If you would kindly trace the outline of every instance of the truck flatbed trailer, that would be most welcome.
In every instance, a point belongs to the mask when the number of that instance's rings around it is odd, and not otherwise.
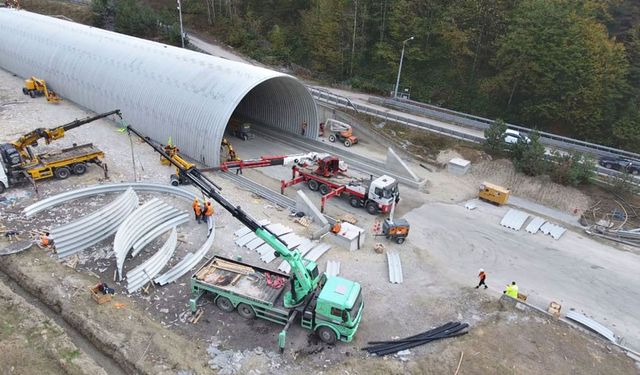
[[[55,176],[61,179],[67,178],[72,173],[79,175],[83,174],[86,170],[86,163],[94,163],[100,165],[102,164],[101,160],[104,156],[104,152],[95,147],[92,143],[64,149],[50,153],[39,154],[35,159],[38,162],[31,164],[26,164],[24,167],[27,173],[29,173],[34,180],[38,180]]]
[[[283,273],[271,271],[258,267],[239,262],[219,256],[215,256],[195,273],[191,280],[192,291],[199,299],[205,292],[212,292],[216,297],[223,296],[235,302],[250,304],[253,308],[256,316],[282,324],[286,324],[291,310],[285,308],[283,296],[290,288],[289,276]],[[279,288],[271,286],[269,280],[282,280],[275,283],[281,283]],[[191,307],[195,312],[197,302],[192,300]]]

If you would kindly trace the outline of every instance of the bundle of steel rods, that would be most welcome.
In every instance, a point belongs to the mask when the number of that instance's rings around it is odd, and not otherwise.
[[[455,322],[450,322],[441,326],[413,336],[402,339],[390,341],[373,341],[369,342],[370,346],[362,348],[372,354],[382,356],[395,353],[404,350],[422,345],[440,339],[453,337],[462,335],[467,333],[469,325],[468,323]]]

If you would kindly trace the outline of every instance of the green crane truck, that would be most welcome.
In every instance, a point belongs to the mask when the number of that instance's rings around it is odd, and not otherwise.
[[[346,342],[352,341],[362,318],[364,304],[360,284],[340,277],[319,274],[317,265],[314,261],[303,260],[298,250],[289,250],[285,242],[239,207],[232,204],[218,192],[222,189],[194,166],[187,168],[175,160],[162,149],[130,126],[126,128],[135,134],[178,168],[182,176],[187,179],[205,195],[215,201],[274,249],[277,256],[281,257],[291,265],[290,275],[273,272],[241,262],[216,256],[199,269],[191,278],[191,289],[194,297],[190,300],[190,308],[195,311],[197,302],[203,295],[208,294],[212,296],[217,307],[226,312],[237,310],[240,315],[247,319],[260,318],[284,325],[278,337],[278,344],[281,350],[284,348],[287,330],[298,317],[302,327],[314,331],[322,341],[331,344],[339,340]],[[285,282],[273,283],[274,279]]]

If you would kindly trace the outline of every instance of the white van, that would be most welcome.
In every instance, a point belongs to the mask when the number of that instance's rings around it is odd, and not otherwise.
[[[508,144],[513,144],[521,142],[527,144],[531,143],[531,140],[525,135],[515,130],[509,129],[508,128],[505,132],[504,137],[504,142]]]

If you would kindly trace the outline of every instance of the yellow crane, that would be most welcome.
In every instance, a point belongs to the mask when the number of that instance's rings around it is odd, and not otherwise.
[[[62,100],[54,91],[49,89],[47,85],[45,80],[38,78],[32,76],[24,82],[24,86],[22,89],[23,94],[28,95],[34,98],[38,96],[45,96],[48,102],[57,103]]]

